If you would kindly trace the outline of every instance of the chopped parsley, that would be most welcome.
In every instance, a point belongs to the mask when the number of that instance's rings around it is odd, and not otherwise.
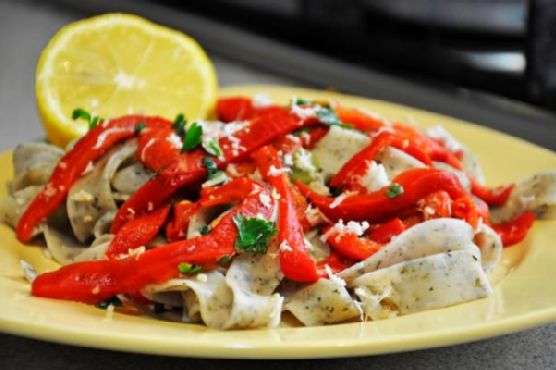
[[[143,130],[144,130],[146,126],[145,122],[141,122],[137,124],[136,124],[134,128],[134,134],[135,136],[139,135],[142,131]]]
[[[115,307],[119,307],[123,305],[122,301],[116,296],[114,296],[102,301],[97,303],[95,306],[100,309],[107,309],[110,305]]]
[[[198,273],[202,271],[202,267],[201,265],[186,263],[188,262],[183,262],[178,265],[178,269],[181,274],[194,274]]]
[[[190,126],[185,133],[183,143],[182,150],[183,152],[188,151],[196,147],[201,144],[202,138],[203,128],[194,121]]]
[[[223,267],[227,266],[230,262],[231,260],[231,256],[226,256],[228,255],[221,257],[218,261],[218,265],[222,267]]]
[[[88,122],[89,129],[93,129],[95,127],[100,123],[102,123],[103,120],[97,116],[94,116],[90,113],[85,110],[81,108],[76,108],[72,113],[72,118],[73,120],[82,119]]]
[[[310,133],[310,129],[306,127],[294,131],[293,134],[294,136],[299,137],[305,135],[303,134],[308,134]]]
[[[330,126],[342,126],[342,123],[339,118],[337,114],[332,108],[328,107],[319,107],[315,112],[317,116],[320,123]]]
[[[207,235],[213,229],[209,226],[211,225],[204,225],[200,228],[199,233],[202,235]]]
[[[178,136],[183,137],[185,133],[185,126],[187,122],[183,113],[179,113],[175,118],[172,127]]]
[[[393,183],[388,188],[386,192],[386,196],[389,198],[395,198],[403,194],[404,190],[403,186]]]
[[[257,253],[266,253],[268,248],[269,240],[277,231],[274,223],[261,218],[246,218],[240,213],[233,217],[233,221],[238,229],[238,236],[235,243],[236,248],[246,252]]]
[[[302,106],[304,105],[314,107],[316,115],[320,123],[330,126],[336,125],[341,126],[343,125],[338,116],[336,112],[325,102],[314,101],[305,99],[296,98],[292,100],[292,105]]]
[[[202,163],[205,167],[207,170],[208,175],[207,177],[209,180],[214,178],[218,176],[220,172],[216,163],[212,158],[207,156],[202,159]]]
[[[210,154],[219,157],[221,153],[221,149],[219,145],[218,141],[215,137],[211,139],[202,143],[203,148]]]

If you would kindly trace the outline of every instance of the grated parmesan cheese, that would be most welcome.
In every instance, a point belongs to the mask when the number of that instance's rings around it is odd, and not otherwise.
[[[208,278],[206,274],[204,273],[198,273],[196,276],[196,280],[200,281],[198,282],[206,283],[208,280]]]
[[[181,149],[183,145],[182,139],[174,133],[173,133],[168,137],[166,138],[168,142],[169,142],[177,149]]]
[[[345,280],[344,280],[337,275],[333,273],[329,265],[327,264],[323,267],[325,267],[325,271],[327,272],[329,279],[330,280],[335,283],[341,286],[346,286],[346,284]]]
[[[93,172],[94,166],[93,168],[93,164],[90,160],[85,168],[81,174],[83,176],[91,172],[92,170]]]
[[[143,162],[146,160],[146,153],[149,148],[155,143],[155,139],[153,138],[151,138],[142,149],[140,157]]]
[[[270,196],[264,191],[259,194],[259,199],[262,204],[267,208],[270,208],[272,205]]]
[[[106,140],[110,135],[115,134],[121,132],[125,132],[127,128],[119,127],[112,127],[103,132],[98,136],[97,141],[93,149],[100,149],[104,144]],[[107,127],[105,126],[103,125],[103,127]]]
[[[20,260],[20,266],[22,267],[24,276],[26,280],[31,284],[36,277],[38,275],[35,269],[31,264],[24,260]]]
[[[358,236],[363,235],[365,231],[369,228],[370,224],[366,221],[360,222],[350,221],[345,225],[342,220],[341,219],[336,223],[324,234],[320,238],[323,242],[327,241],[330,236],[336,234],[352,234]]]
[[[339,205],[347,198],[356,193],[351,191],[347,191],[337,196],[334,200],[330,205],[329,208],[332,209],[336,208]]]
[[[288,240],[283,240],[280,245],[280,251],[283,252],[292,252],[293,250],[292,248],[287,241]]]
[[[277,168],[273,165],[271,165],[269,169],[268,175],[271,176],[277,176],[282,174],[291,172],[292,171],[288,168],[284,168],[286,167],[279,169]]]
[[[370,192],[378,190],[385,186],[389,186],[390,182],[384,166],[374,161],[368,161],[367,164],[367,168],[365,174],[359,177],[358,180],[359,184],[364,187]]]

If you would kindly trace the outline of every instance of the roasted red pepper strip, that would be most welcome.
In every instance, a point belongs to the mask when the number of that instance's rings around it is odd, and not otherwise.
[[[276,105],[271,105],[263,107],[255,107],[252,100],[250,98],[236,97],[230,98],[222,98],[218,99],[216,109],[218,119],[224,122],[230,122],[235,121],[248,120],[257,116],[284,109]]]
[[[362,237],[358,237],[357,235],[350,233],[334,233],[328,237],[327,241],[330,246],[344,257],[358,261],[366,259],[378,251],[383,245],[373,240]]]
[[[258,217],[270,220],[274,211],[274,206],[268,207],[261,202],[258,194],[246,199],[229,213],[222,217],[220,221],[209,234],[186,240],[176,242],[149,250],[137,256],[130,257],[120,260],[101,260],[80,262],[64,266],[57,271],[49,272],[39,275],[32,284],[32,294],[36,296],[79,301],[87,303],[96,303],[118,294],[133,293],[150,284],[162,283],[179,276],[178,265],[183,262],[202,265],[206,268],[212,268],[223,256],[232,256],[235,252],[234,244],[237,237],[237,228],[232,220],[234,216],[241,212],[245,217]],[[260,190],[269,196],[267,189]]]
[[[111,242],[106,252],[106,256],[110,259],[116,258],[123,254],[127,253],[131,250],[145,245],[157,235],[159,230],[165,222],[168,216],[170,208],[168,206],[164,206],[154,212],[141,216],[126,224],[122,227]]]
[[[389,132],[383,132],[376,136],[368,146],[354,155],[349,161],[344,164],[335,176],[331,179],[330,184],[332,186],[338,187],[352,181],[356,181],[360,176],[364,175],[368,168],[369,161],[372,161],[375,156],[391,144],[394,138],[393,134]]]
[[[170,165],[159,172],[160,173],[141,187],[126,201],[123,204],[118,211],[111,226],[111,232],[116,234],[123,224],[148,211],[149,206],[157,208],[169,199],[176,190],[180,187],[194,183],[203,179],[206,175],[206,169],[202,162],[205,153],[201,150],[195,150],[195,151],[183,153]]]
[[[477,210],[476,204],[470,196],[466,196],[454,200],[451,205],[451,212],[453,217],[461,219],[465,221],[475,228],[478,226],[479,222],[480,216]]]
[[[396,137],[403,141],[407,140],[408,145],[414,148],[418,148],[427,155],[430,160],[447,163],[453,167],[460,170],[464,168],[463,167],[460,161],[456,156],[456,155],[432,138],[430,138],[416,129],[407,125],[395,124],[392,127],[396,134]]]
[[[402,221],[398,218],[394,218],[388,222],[376,225],[371,227],[367,233],[370,239],[379,243],[384,244],[389,243],[392,239],[394,237],[400,234],[407,229]]]
[[[194,203],[188,200],[183,200],[178,202],[173,205],[173,217],[171,221],[167,224],[166,229],[166,236],[168,241],[172,242],[177,240],[184,239],[186,235],[188,226],[192,216],[200,209],[200,205],[198,202]]]
[[[231,135],[233,137],[222,137],[218,140],[226,162],[233,162],[248,158],[253,151],[261,147],[270,143],[274,140],[290,133],[297,129],[307,125],[316,124],[317,120],[305,120],[290,112],[280,110],[275,112],[259,116],[253,118],[248,126],[237,131]]]
[[[206,176],[206,170],[202,163],[202,159],[206,154],[201,149],[181,154],[175,161],[158,173],[156,177],[137,190],[120,208],[111,227],[111,232],[116,233],[123,224],[146,211],[150,202],[156,207],[167,201],[177,189],[201,180]],[[224,155],[224,160],[216,162],[222,167],[227,163],[241,160],[247,157],[256,149],[271,142],[275,139],[291,132],[305,125],[313,124],[317,121],[306,121],[291,113],[281,110],[267,115],[254,118],[249,126],[239,130],[233,134],[233,139],[226,137],[220,138],[219,143]]]
[[[62,157],[49,179],[45,187],[31,203],[22,216],[17,226],[17,235],[19,240],[24,243],[28,242],[36,225],[53,212],[58,209],[66,197],[70,188],[81,175],[90,163],[95,161],[114,145],[133,136],[136,125],[143,122],[147,128],[157,128],[166,127],[171,123],[159,117],[147,117],[140,115],[131,115],[108,121],[92,129],[76,143],[74,147]]]
[[[326,260],[322,261],[317,264],[317,272],[319,277],[329,279],[329,272],[336,274],[344,270],[353,265],[355,261],[347,259],[342,256],[337,252],[335,250],[331,250],[329,256]],[[328,265],[328,269],[326,268]]]
[[[318,276],[315,262],[310,256],[305,246],[303,229],[297,214],[291,189],[291,184],[287,175],[281,172],[283,168],[277,151],[271,146],[266,146],[256,151],[253,155],[261,174],[270,185],[274,187],[280,196],[279,207],[278,237],[280,244],[280,266],[281,270],[288,279],[298,282],[313,282],[317,280]]]
[[[504,204],[508,199],[511,195],[512,191],[514,187],[514,184],[504,185],[491,188],[480,184],[474,180],[472,182],[472,188],[471,190],[474,195],[479,198],[486,202],[490,206],[500,206]]]
[[[455,175],[435,168],[418,168],[409,170],[394,178],[392,182],[401,185],[403,189],[403,193],[393,198],[387,196],[387,187],[368,194],[356,195],[345,198],[341,203],[332,208],[330,206],[334,199],[317,194],[304,184],[296,181],[296,184],[305,196],[330,219],[336,221],[340,219],[374,222],[382,222],[396,216],[399,212],[409,209],[415,205],[417,201],[436,191],[444,190],[453,198],[460,198],[466,195],[466,192]]]
[[[452,212],[452,200],[447,192],[442,190],[430,194],[425,197],[422,202],[422,206],[420,210],[423,214],[423,220],[429,220],[437,218],[441,218],[450,217]]]
[[[515,219],[507,222],[496,224],[492,224],[491,227],[498,233],[501,238],[504,247],[508,247],[518,243],[524,240],[528,233],[535,219],[535,213],[527,210]]]
[[[385,121],[383,119],[360,110],[338,106],[333,107],[339,118],[343,123],[351,125],[355,128],[362,131],[376,131],[385,125]]]
[[[175,160],[180,155],[181,149],[173,140],[177,139],[178,144],[181,142],[175,134],[173,129],[169,126],[158,129],[146,128],[141,132],[138,142],[137,153],[136,152],[137,159],[150,169],[156,172],[167,166]]]
[[[259,192],[262,188],[260,184],[249,178],[244,177],[236,179],[222,186],[208,187],[202,189],[200,203],[202,207],[209,207],[217,205],[239,201],[249,196],[250,194]]]

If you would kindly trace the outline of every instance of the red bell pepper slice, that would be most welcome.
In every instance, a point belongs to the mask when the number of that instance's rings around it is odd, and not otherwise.
[[[260,116],[254,117],[248,126],[237,131],[229,137],[220,137],[219,142],[225,162],[234,162],[248,158],[253,151],[261,147],[270,143],[274,140],[290,133],[297,129],[307,125],[316,124],[318,121],[309,119],[305,120],[290,112],[281,110]]]
[[[418,148],[427,155],[430,160],[446,163],[459,170],[464,169],[460,161],[455,154],[450,151],[444,146],[440,144],[435,140],[427,136],[411,126],[399,124],[394,124],[391,128],[396,132],[396,136],[402,140],[407,140],[409,145],[414,148]]]
[[[257,107],[253,106],[253,102],[250,98],[236,97],[231,98],[222,98],[218,99],[216,107],[217,116],[220,121],[227,122],[239,121],[244,120],[248,120],[260,115],[274,112],[280,110],[284,109],[276,105],[271,105],[263,107]]]
[[[360,110],[338,106],[333,107],[339,118],[343,123],[351,125],[355,128],[362,131],[376,131],[385,125],[385,120],[376,116],[370,114]]]
[[[148,211],[150,207],[158,207],[168,200],[174,193],[180,187],[194,183],[203,179],[206,175],[206,169],[202,163],[202,160],[205,154],[202,150],[195,150],[195,151],[183,153],[171,164],[159,172],[160,173],[141,187],[127,200],[123,204],[118,211],[111,226],[111,232],[115,234],[119,231],[123,224]]]
[[[202,207],[209,207],[217,205],[239,201],[247,197],[251,194],[258,193],[263,187],[257,182],[249,178],[243,178],[239,178],[221,186],[209,187],[203,188],[201,191],[201,198],[199,202]]]
[[[282,163],[276,150],[271,146],[265,146],[255,152],[253,156],[256,162],[260,172],[267,182],[274,187],[280,196],[279,207],[278,237],[280,245],[280,267],[286,278],[298,282],[303,282],[307,283],[316,281],[318,277],[315,261],[310,256],[305,246],[303,229],[297,215],[291,188],[291,184],[286,174],[280,172],[282,169]]]
[[[451,205],[452,216],[463,220],[470,224],[474,228],[478,227],[479,221],[481,217],[478,212],[477,207],[473,199],[469,196],[465,196],[454,200]],[[489,219],[483,219],[486,223]]]
[[[320,261],[317,265],[317,272],[319,277],[329,279],[329,271],[334,274],[336,274],[348,268],[353,265],[355,261],[347,259],[334,250],[331,250],[329,256],[326,260]],[[325,267],[328,266],[328,269]]]
[[[387,222],[371,226],[370,230],[367,233],[370,239],[378,243],[385,244],[389,243],[395,236],[397,236],[406,230],[406,226],[400,218],[395,218]]]
[[[118,260],[101,260],[80,262],[64,266],[57,271],[49,272],[39,275],[32,283],[32,294],[36,296],[79,301],[87,303],[96,303],[118,294],[135,293],[150,284],[159,284],[179,276],[178,265],[183,262],[202,265],[206,269],[214,268],[219,260],[225,256],[232,256],[235,252],[234,245],[238,232],[232,218],[241,212],[245,217],[258,217],[270,220],[274,211],[274,206],[268,207],[261,202],[258,194],[245,199],[242,203],[225,215],[209,234],[190,239],[179,241],[163,246],[148,250],[140,255]],[[264,189],[260,190],[269,193]]]
[[[89,164],[99,158],[114,145],[126,139],[133,137],[136,125],[142,123],[148,128],[164,128],[172,123],[159,117],[147,117],[140,115],[130,115],[108,121],[92,129],[76,143],[74,147],[63,156],[55,168],[43,190],[39,193],[24,212],[17,226],[17,235],[19,240],[24,243],[28,242],[36,225],[53,212],[58,209],[66,197],[70,188],[82,174]]]
[[[535,220],[535,216],[534,212],[530,211],[525,211],[519,216],[515,219],[507,222],[496,224],[492,224],[491,227],[498,233],[501,238],[504,247],[508,247],[518,243],[524,240],[533,224]]]
[[[419,210],[423,213],[423,220],[429,220],[437,218],[441,218],[450,217],[452,212],[452,200],[449,194],[442,190],[430,194],[425,197],[422,202],[422,209]]]
[[[173,205],[173,217],[171,221],[166,225],[166,236],[168,241],[172,242],[178,240],[184,239],[186,235],[188,226],[190,221],[192,217],[200,208],[200,204],[197,202],[194,203],[188,200],[183,200],[178,202]]]
[[[144,164],[148,168],[156,172],[167,166],[175,160],[180,155],[181,149],[174,144],[171,139],[175,134],[173,129],[169,126],[158,129],[146,128],[141,132],[138,142],[138,145],[136,155],[137,159]]]
[[[327,241],[330,246],[344,257],[358,261],[366,259],[378,251],[383,245],[373,240],[355,235],[351,233],[334,233],[328,237]]]
[[[329,185],[337,187],[355,181],[361,176],[363,176],[367,170],[369,161],[372,161],[374,157],[391,144],[394,138],[392,133],[388,132],[383,132],[376,136],[368,146],[354,155],[349,161],[344,164],[336,175],[331,180]]]
[[[381,222],[396,216],[400,212],[414,206],[417,201],[438,190],[444,190],[453,198],[459,198],[465,196],[466,192],[455,175],[435,168],[416,168],[405,172],[394,178],[392,182],[399,185],[403,188],[403,193],[393,198],[387,197],[387,187],[371,193],[351,196],[346,198],[339,204],[332,208],[330,206],[334,199],[317,194],[301,182],[295,182],[304,195],[308,199],[328,217],[335,221],[340,219],[375,222]]]
[[[474,195],[479,198],[486,202],[490,206],[500,206],[504,204],[508,199],[510,197],[514,187],[514,184],[505,185],[494,187],[490,187],[484,186],[480,184],[476,181],[472,179],[472,188],[471,190]]]
[[[167,205],[153,212],[139,217],[124,225],[115,236],[111,242],[106,252],[106,256],[110,259],[118,258],[120,255],[128,253],[131,250],[145,245],[157,235],[160,229],[165,222],[168,216],[170,208]]]

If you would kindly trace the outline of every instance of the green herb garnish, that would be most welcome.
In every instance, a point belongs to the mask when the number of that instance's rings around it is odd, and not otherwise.
[[[202,235],[207,235],[213,229],[209,226],[211,225],[204,225],[200,228],[199,233]]]
[[[222,267],[223,267],[227,266],[230,262],[231,260],[231,256],[222,256],[218,261],[218,265]]]
[[[203,128],[194,121],[189,127],[185,133],[183,143],[182,152],[188,151],[196,147],[201,144],[202,138]]]
[[[297,137],[303,136],[304,134],[308,134],[310,133],[310,129],[306,127],[305,128],[299,129],[293,132],[293,135]]]
[[[123,305],[122,301],[116,296],[113,296],[103,301],[99,302],[95,305],[97,308],[103,309],[107,309],[110,305],[115,307],[119,307]]]
[[[208,179],[211,179],[217,176],[218,172],[220,172],[214,160],[210,157],[204,157],[202,160],[202,164],[204,165],[207,170],[208,175]]]
[[[217,138],[213,138],[208,141],[202,143],[203,148],[210,154],[214,156],[219,157],[221,153],[221,149],[218,142]]]
[[[146,126],[145,122],[141,122],[137,124],[136,124],[134,128],[134,135],[137,136],[144,130]]]
[[[276,228],[274,223],[261,218],[246,218],[240,213],[233,217],[233,221],[238,229],[238,236],[235,243],[236,248],[247,252],[256,253],[266,253],[270,239],[276,232]]]
[[[102,123],[103,120],[97,116],[93,116],[88,112],[85,110],[81,108],[76,108],[72,113],[72,118],[73,120],[82,119],[88,122],[89,129],[92,129],[98,125],[96,124]]]
[[[334,110],[329,107],[319,107],[315,112],[317,116],[320,123],[331,126],[342,126],[342,123],[339,118],[337,114]]]
[[[198,273],[202,271],[202,267],[201,265],[186,263],[188,262],[183,262],[178,265],[178,269],[180,273],[185,274],[194,274]]]
[[[394,183],[389,186],[386,192],[386,196],[389,198],[395,198],[403,194],[404,191],[403,186]]]
[[[175,118],[172,127],[178,136],[183,137],[185,133],[185,126],[187,122],[183,113],[179,113]]]

